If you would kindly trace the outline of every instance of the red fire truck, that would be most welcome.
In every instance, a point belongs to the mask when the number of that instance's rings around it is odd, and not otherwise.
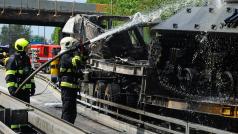
[[[31,55],[30,56],[31,62],[33,69],[36,69],[37,68],[49,60],[51,60],[53,56],[54,57],[60,50],[60,46],[58,45],[54,45],[38,44],[31,44],[30,47],[31,48],[30,51]],[[49,73],[50,71],[50,66],[46,66],[48,67],[45,67],[43,71],[46,73]]]

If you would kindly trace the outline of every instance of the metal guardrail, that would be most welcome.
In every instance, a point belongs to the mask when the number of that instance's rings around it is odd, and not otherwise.
[[[45,112],[44,112],[37,108],[31,105],[20,100],[10,96],[0,91],[0,106],[1,106],[8,109],[20,110],[23,109],[28,110],[28,122],[39,129],[41,131],[48,134],[89,134],[92,132],[89,132],[80,128],[78,128],[69,123],[66,122],[60,119],[56,118],[49,114]],[[7,127],[4,127],[4,132],[12,132],[8,129],[5,128]],[[3,127],[3,124],[1,124],[0,123],[1,127]]]
[[[3,134],[1,133],[6,134],[16,134],[16,133],[4,124],[1,122],[0,123],[0,133]]]
[[[113,115],[119,117],[138,123],[143,124],[152,128],[160,130],[166,132],[170,133],[183,134],[189,134],[191,130],[196,129],[194,130],[219,134],[234,134],[234,133],[218,129],[189,122],[184,121],[179,119],[163,116],[158,115],[141,110],[129,107],[115,103],[100,99],[96,98],[83,94],[81,94],[82,97],[97,103],[99,105],[106,105],[118,109],[114,111],[120,111],[120,109],[125,110],[129,112],[132,112],[141,116],[144,116],[159,120],[163,121],[171,125],[171,124],[175,124],[186,129],[183,132],[171,129],[171,127],[164,127],[145,122],[139,119],[132,118],[124,115],[122,115],[117,112],[111,111],[107,109],[101,108],[100,106],[96,106],[86,102],[79,100],[78,101],[83,104],[106,113],[112,114]]]

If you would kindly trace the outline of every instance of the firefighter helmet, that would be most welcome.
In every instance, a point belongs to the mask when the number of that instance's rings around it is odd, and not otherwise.
[[[65,38],[61,39],[60,43],[61,49],[61,53],[69,49],[74,45],[80,42],[76,39],[72,37],[63,37]]]
[[[29,43],[25,38],[21,38],[17,40],[16,39],[15,45],[15,49],[18,51],[24,51],[25,49],[25,47],[27,47]]]

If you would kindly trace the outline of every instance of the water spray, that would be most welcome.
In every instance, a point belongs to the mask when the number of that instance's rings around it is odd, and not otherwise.
[[[214,6],[218,8],[222,7],[223,3],[224,5],[224,0],[208,0],[208,5]]]

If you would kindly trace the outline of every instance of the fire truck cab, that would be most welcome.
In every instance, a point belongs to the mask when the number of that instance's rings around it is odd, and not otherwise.
[[[33,69],[35,69],[39,67],[43,64],[49,60],[50,60],[55,56],[54,52],[55,53],[60,51],[60,46],[58,45],[39,44],[31,44],[30,47],[30,56],[31,62]],[[48,67],[45,67],[43,71],[46,73],[49,73],[50,71],[50,66],[46,66]]]

